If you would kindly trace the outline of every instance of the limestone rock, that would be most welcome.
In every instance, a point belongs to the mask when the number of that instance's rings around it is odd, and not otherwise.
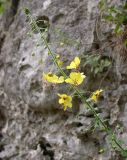
[[[68,87],[62,84],[57,86],[46,84],[42,77],[43,73],[51,71],[60,75],[48,54],[48,52],[38,33],[34,31],[30,38],[28,34],[30,30],[28,23],[28,20],[24,13],[23,8],[29,8],[36,21],[37,20],[45,20],[47,24],[41,23],[39,25],[44,27],[48,27],[48,31],[45,36],[53,52],[60,54],[65,65],[67,64],[77,55],[82,57],[84,52],[85,52],[97,49],[97,47],[93,45],[96,38],[95,34],[96,30],[96,19],[99,13],[98,6],[99,0],[18,0],[12,0],[12,3],[9,9],[0,18],[0,100],[0,159],[5,160],[85,160],[120,160],[119,154],[112,151],[106,142],[106,135],[99,132],[95,133],[93,130],[93,126],[94,118],[92,114],[87,112],[86,109],[81,109],[82,105],[79,99],[76,99],[73,103],[73,109],[67,110],[66,112],[59,106],[58,101],[57,93],[68,92]],[[111,87],[110,93],[105,93],[102,101],[104,101],[97,106],[97,111],[102,114],[102,117],[107,117],[110,124],[114,125],[118,122],[122,122],[126,131],[126,99],[126,90],[118,87],[115,81],[105,79],[103,83]],[[102,38],[106,39],[104,32],[110,32],[110,26],[102,26]],[[99,151],[102,148],[106,148],[109,152],[100,154]],[[111,47],[107,48],[108,55],[112,52]],[[94,88],[98,87],[96,78],[94,81]],[[122,136],[118,133],[118,136],[127,137],[125,131],[124,131]],[[81,86],[85,91],[85,85]],[[123,101],[119,100],[122,96]],[[126,75],[124,81],[126,84]],[[102,43],[98,44],[103,46]],[[111,76],[112,78],[114,71]]]

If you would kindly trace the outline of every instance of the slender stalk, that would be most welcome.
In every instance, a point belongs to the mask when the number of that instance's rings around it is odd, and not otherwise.
[[[76,87],[72,85],[70,85],[75,91],[77,94],[81,99],[83,103],[87,105],[88,109],[90,109],[94,115],[94,116],[100,123],[104,128],[107,134],[111,136],[113,136],[113,132],[105,123],[101,118],[96,112],[94,108],[89,104],[91,103],[88,103],[86,99],[80,92],[77,87]],[[36,22],[30,14],[27,14],[27,15],[31,21],[38,32],[39,33],[40,33],[42,39],[45,45],[48,50],[49,55],[51,56],[53,60],[60,72],[64,77],[64,78],[68,78],[68,77],[64,71],[62,69],[57,62],[56,56],[55,55],[51,50],[48,44],[48,43],[45,38],[40,29],[36,23]],[[124,151],[125,153],[126,149],[124,149],[116,138],[115,136],[112,141],[114,142],[119,149],[123,152]]]

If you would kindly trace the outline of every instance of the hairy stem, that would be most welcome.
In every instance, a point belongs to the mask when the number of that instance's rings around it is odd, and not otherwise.
[[[112,137],[113,137],[114,134],[112,130],[107,126],[102,118],[97,114],[95,109],[92,107],[93,106],[89,104],[91,103],[88,103],[86,99],[81,93],[78,88],[72,85],[70,85],[72,89],[73,88],[77,94],[81,99],[84,104],[86,105],[89,110],[91,110],[94,115],[94,116],[96,119],[101,125],[104,129],[107,134]],[[43,34],[40,29],[36,23],[36,22],[33,17],[32,17],[30,13],[28,14],[27,15],[27,16],[30,20],[38,32],[39,33],[40,33],[42,39],[44,43],[44,44],[48,50],[49,55],[51,56],[58,69],[60,72],[64,77],[64,78],[68,78],[68,76],[66,74],[59,65],[58,63],[55,55],[51,50],[48,43],[45,38]],[[126,152],[126,149],[123,148],[115,136],[112,140],[112,142],[114,142],[117,147],[117,149],[121,151],[122,152]]]

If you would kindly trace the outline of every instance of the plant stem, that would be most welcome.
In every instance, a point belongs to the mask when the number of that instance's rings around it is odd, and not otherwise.
[[[91,103],[88,103],[86,99],[80,92],[77,87],[76,87],[72,85],[70,85],[75,91],[77,94],[81,99],[83,103],[87,105],[87,108],[91,110],[94,115],[94,116],[100,123],[104,128],[107,134],[111,136],[113,136],[113,132],[112,131],[104,122],[101,118],[96,112],[94,108],[89,104]],[[48,50],[49,55],[51,56],[58,69],[60,72],[64,77],[64,78],[68,78],[68,76],[64,72],[57,62],[56,56],[55,55],[51,50],[48,43],[45,38],[40,29],[36,23],[36,22],[30,14],[27,15],[31,21],[38,32],[39,33],[40,33],[42,39],[44,43],[44,44]],[[120,150],[125,152],[126,149],[123,148],[116,138],[115,136],[112,141],[113,141]]]

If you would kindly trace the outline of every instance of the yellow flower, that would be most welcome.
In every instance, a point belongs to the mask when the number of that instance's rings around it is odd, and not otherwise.
[[[53,75],[50,71],[48,74],[45,74],[44,72],[43,77],[46,81],[53,83],[63,83],[64,81],[64,77],[62,76],[59,77],[54,74]]]
[[[67,108],[67,107],[71,108],[72,106],[72,97],[65,94],[56,94],[60,97],[59,101],[59,104],[63,105],[65,111]]]
[[[97,102],[98,99],[100,95],[103,91],[101,88],[100,90],[96,90],[96,91],[92,93],[91,99],[95,102]]]
[[[69,66],[65,67],[68,69],[77,69],[78,68],[80,64],[80,61],[79,57],[75,57],[75,59],[71,62]]]
[[[70,78],[68,78],[64,81],[67,83],[72,84],[77,86],[81,84],[86,76],[82,73],[78,72],[71,72],[70,74]]]

